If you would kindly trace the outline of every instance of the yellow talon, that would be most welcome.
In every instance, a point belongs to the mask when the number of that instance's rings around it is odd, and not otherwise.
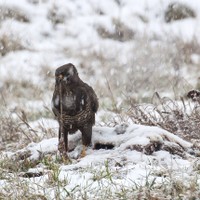
[[[64,164],[70,164],[71,162],[70,158],[69,158],[67,153],[66,152],[62,154],[62,160]]]
[[[86,156],[86,147],[87,146],[83,145],[83,148],[81,152],[81,156],[80,157],[82,158]]]

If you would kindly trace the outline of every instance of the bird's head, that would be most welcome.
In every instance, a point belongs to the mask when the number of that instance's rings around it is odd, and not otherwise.
[[[69,84],[77,82],[79,79],[77,70],[73,64],[69,63],[67,64],[66,64],[56,69],[55,73],[56,83],[63,82],[66,84]]]
[[[197,101],[198,98],[200,98],[200,91],[196,90],[192,90],[188,92],[187,97],[193,100],[193,101]]]

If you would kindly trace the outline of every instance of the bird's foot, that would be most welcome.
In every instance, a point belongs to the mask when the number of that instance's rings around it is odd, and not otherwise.
[[[58,149],[61,154],[64,152],[65,152],[65,146],[64,139],[62,138],[60,138],[58,144]]]
[[[86,147],[87,146],[83,145],[83,148],[81,152],[80,158],[82,158],[86,156]]]
[[[59,154],[61,155],[61,161],[65,164],[71,164],[71,161],[67,153],[68,152],[63,152]]]
[[[59,140],[58,149],[59,153],[60,151],[61,161],[66,164],[70,163],[70,159],[67,152],[65,148],[64,140],[62,139]]]

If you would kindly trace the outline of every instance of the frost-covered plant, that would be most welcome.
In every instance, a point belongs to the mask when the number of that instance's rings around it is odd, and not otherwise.
[[[0,55],[4,56],[10,52],[15,51],[21,50],[25,49],[25,47],[20,39],[20,38],[17,37],[13,35],[6,34],[2,34],[1,36],[0,34]]]
[[[181,101],[175,101],[169,98],[162,98],[157,94],[160,103],[156,105],[157,104],[139,105],[132,105],[128,113],[130,117],[134,123],[149,125],[154,126],[158,126],[175,134],[179,135],[187,140],[195,142],[200,140],[200,104],[193,105],[195,104],[188,104],[182,97]]]
[[[30,20],[26,13],[25,13],[21,10],[15,7],[8,7],[4,5],[3,7],[1,4],[0,9],[0,22],[7,19],[14,19],[21,22],[30,22]]]
[[[103,38],[107,38],[120,41],[122,42],[129,41],[134,39],[134,35],[135,35],[134,31],[123,23],[123,22],[116,18],[114,18],[113,17],[112,22],[114,29],[113,31],[108,31],[105,27],[101,26],[100,25],[97,29],[98,34]]]

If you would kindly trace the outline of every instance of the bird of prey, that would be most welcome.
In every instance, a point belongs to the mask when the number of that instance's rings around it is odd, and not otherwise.
[[[90,145],[91,141],[92,133],[92,127],[95,123],[95,114],[97,111],[99,106],[98,99],[93,89],[87,84],[82,81],[79,77],[77,70],[73,64],[69,63],[56,69],[55,74],[55,88],[52,99],[52,110],[57,119],[59,123],[59,143],[58,148],[61,154],[68,158],[67,154],[68,148],[68,134],[72,134],[79,130],[81,131],[82,135],[82,140],[83,148],[81,153],[81,157],[85,156],[86,147]]]

